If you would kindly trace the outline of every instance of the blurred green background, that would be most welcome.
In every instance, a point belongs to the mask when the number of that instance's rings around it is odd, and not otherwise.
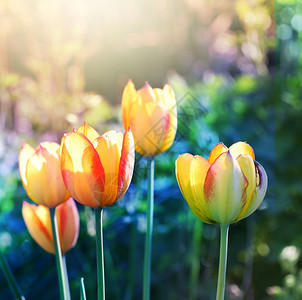
[[[22,200],[29,200],[20,181],[17,161],[22,139],[34,146],[45,140],[59,142],[63,134],[82,124],[84,119],[101,133],[109,129],[122,129],[120,104],[123,88],[130,77],[139,89],[146,80],[154,87],[162,87],[167,81],[174,87],[178,104],[178,132],[174,143],[170,149],[156,158],[155,209],[152,268],[151,300],[201,300],[214,299],[217,279],[219,242],[218,227],[201,224],[190,211],[177,186],[174,171],[174,162],[178,155],[187,152],[207,157],[212,147],[221,140],[228,146],[239,140],[247,141],[255,150],[256,158],[266,169],[269,179],[269,188],[263,204],[251,217],[231,226],[230,236],[226,299],[268,300],[273,299],[302,299],[302,262],[299,255],[302,244],[301,224],[302,220],[301,148],[302,16],[302,5],[296,0],[215,0],[177,0],[163,1],[115,0],[111,1],[57,0],[49,1],[27,0],[0,0],[0,246],[14,272],[27,299],[57,299],[59,295],[54,257],[40,249],[27,232],[21,213]],[[143,249],[144,245],[146,197],[146,159],[137,155],[133,181],[126,195],[115,205],[106,209],[104,217],[106,290],[107,298],[113,300],[141,299]],[[94,224],[91,209],[78,205],[81,218],[80,236],[77,245],[66,254],[72,295],[72,299],[79,299],[80,276],[85,278],[88,299],[95,299],[96,289]],[[13,299],[10,291],[0,271],[0,299]]]

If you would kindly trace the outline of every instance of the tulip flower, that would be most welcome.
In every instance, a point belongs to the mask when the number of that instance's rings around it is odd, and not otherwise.
[[[43,142],[35,149],[26,143],[22,145],[19,156],[19,169],[23,185],[29,197],[38,204],[52,208],[65,201],[70,197],[69,193],[67,191],[62,178],[59,153],[60,149],[60,145],[53,142]]]
[[[122,117],[125,130],[130,126],[135,140],[135,150],[139,153],[145,156],[150,157],[156,156],[169,148],[174,140],[177,128],[177,112],[175,95],[171,86],[167,84],[161,89],[158,88],[152,89],[147,81],[144,87],[137,91],[132,81],[129,80],[124,90],[122,98]]]
[[[46,251],[50,253],[55,254],[50,215],[49,209],[45,206],[41,205],[30,204],[24,200],[22,210],[22,214],[27,228],[30,234],[37,243]],[[79,233],[79,214],[75,202],[71,197],[68,200],[56,207],[55,211],[58,227],[61,249],[63,254],[75,246]]]
[[[222,143],[217,144],[212,150],[207,160],[201,156],[194,156],[187,153],[180,155],[176,161],[176,175],[178,184],[183,195],[194,214],[202,221],[211,224],[220,224],[221,230],[221,242],[217,292],[216,300],[220,300],[224,299],[225,282],[227,258],[227,250],[229,225],[242,219],[253,213],[260,205],[265,195],[267,189],[268,181],[266,173],[264,169],[259,163],[255,161],[255,155],[251,146],[243,142],[237,142],[228,148]]]
[[[62,174],[65,185],[73,198],[82,204],[95,208],[103,208],[110,205],[120,199],[129,187],[132,176],[134,165],[134,141],[130,129],[124,134],[112,130],[105,133],[101,136],[91,127],[85,123],[79,129],[65,135],[62,140],[61,161]]]
[[[110,205],[120,199],[129,187],[133,172],[134,164],[134,140],[130,128],[123,134],[119,132],[111,130],[100,136],[92,127],[88,126],[85,122],[79,129],[63,136],[61,144],[61,166],[63,179],[66,186],[71,195],[79,202],[95,209],[96,234],[97,274],[98,300],[105,300],[104,254],[103,253],[103,232],[102,228],[103,208]]]
[[[255,156],[252,147],[243,142],[237,142],[228,149],[224,144],[220,143],[215,146],[211,152],[208,160],[200,156],[194,156],[187,153],[179,156],[176,162],[176,175],[179,186],[184,197],[195,215],[204,222],[211,224],[230,224],[238,221],[252,214],[260,205],[265,195],[268,181],[266,173],[264,169],[259,163],[255,161]]]
[[[142,155],[150,158],[149,162],[148,183],[147,220],[147,228],[145,244],[144,271],[143,300],[149,300],[150,296],[150,276],[151,252],[153,224],[154,188],[154,156],[166,151],[172,144],[176,135],[177,125],[177,109],[175,95],[171,86],[167,83],[162,89],[156,88],[152,89],[147,81],[142,88],[137,91],[132,81],[133,80],[129,80],[124,90],[122,98],[122,114],[123,124],[125,129],[130,126],[135,140],[135,150]]]

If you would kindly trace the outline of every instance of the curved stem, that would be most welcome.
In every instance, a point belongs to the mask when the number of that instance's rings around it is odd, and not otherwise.
[[[20,290],[18,286],[15,278],[4,256],[1,250],[0,252],[0,264],[7,281],[11,290],[13,294],[15,299],[20,300],[25,300],[25,297],[22,295]]]
[[[226,273],[227,261],[228,238],[229,225],[225,225],[221,224],[220,227],[221,232],[220,247],[219,271],[218,276],[216,300],[222,300],[224,299],[225,289]]]
[[[69,291],[66,286],[65,281],[64,269],[61,250],[59,239],[58,229],[57,222],[55,215],[55,208],[50,208],[51,222],[51,223],[53,238],[55,252],[56,262],[58,277],[60,292],[60,299],[63,300],[70,300],[70,296]]]
[[[97,280],[98,300],[105,300],[105,281],[104,266],[104,262],[103,241],[103,225],[102,227],[103,220],[102,222],[103,216],[103,209],[101,208],[99,209],[95,209],[95,213],[96,233],[96,245],[97,267]]]
[[[150,300],[150,290],[151,268],[151,259],[153,224],[154,199],[154,158],[152,157],[149,162],[148,175],[148,188],[147,211],[147,230],[145,240],[144,266],[143,275],[143,300]]]

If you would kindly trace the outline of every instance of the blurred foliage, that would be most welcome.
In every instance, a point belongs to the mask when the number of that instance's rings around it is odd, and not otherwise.
[[[216,1],[212,0],[142,1],[135,0],[102,2],[77,0],[72,2],[65,0],[44,1],[30,0],[2,1],[0,5],[0,244],[27,299],[56,299],[58,291],[54,257],[40,249],[29,236],[21,216],[22,199],[28,200],[19,178],[17,166],[18,151],[23,139],[32,144],[45,140],[59,141],[63,133],[77,127],[85,120],[101,132],[111,128],[121,128],[119,106],[124,85],[131,76],[138,88],[148,79],[152,86],[162,86],[168,78],[176,93],[178,105],[178,131],[173,147],[156,158],[155,207],[154,234],[152,265],[152,299],[172,300],[177,299],[204,300],[213,299],[216,289],[219,238],[217,226],[202,225],[191,213],[176,184],[174,162],[178,155],[185,152],[207,156],[214,145],[220,140],[228,146],[239,140],[245,140],[253,146],[258,161],[266,168],[269,179],[269,188],[266,198],[258,211],[247,219],[231,226],[226,299],[266,300],[271,299],[301,299],[301,256],[302,240],[300,230],[302,212],[301,157],[298,152],[301,147],[301,128],[302,5],[296,0],[276,0],[256,0]],[[126,195],[114,206],[106,209],[104,214],[107,299],[141,299],[142,269],[145,226],[146,192],[146,159],[137,155],[133,181]],[[81,226],[78,245],[66,254],[73,300],[79,298],[80,278],[84,276],[88,299],[93,299],[96,293],[94,224],[91,209],[80,206]],[[11,294],[0,272],[0,299],[11,299]],[[288,246],[295,248],[297,255],[287,250]]]

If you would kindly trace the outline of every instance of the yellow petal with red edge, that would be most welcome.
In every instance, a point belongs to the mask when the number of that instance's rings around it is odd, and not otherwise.
[[[245,142],[240,142],[242,141],[235,143],[229,147],[229,150],[233,157],[236,158],[241,154],[245,154],[250,155],[253,160],[255,160],[255,156],[253,148],[248,144]]]
[[[102,197],[102,193],[104,189],[105,179],[104,169],[102,165],[98,154],[89,139],[81,133],[76,131],[74,131],[66,136],[65,141],[62,147],[61,163],[62,175],[66,186],[73,198],[82,204],[95,208],[101,207],[99,203]]]
[[[192,210],[198,218],[207,223],[211,224],[216,223],[212,219],[209,213],[207,208],[207,204],[204,198],[203,190],[205,178],[208,170],[210,167],[210,163],[206,159],[201,156],[195,156],[191,162],[190,167],[190,174],[187,175],[190,176],[190,184],[192,191],[192,202],[190,206]]]
[[[207,173],[204,185],[204,192],[205,200],[208,205],[208,210],[213,220],[220,224],[231,224],[239,214],[243,207],[246,201],[246,195],[247,181],[237,161],[232,156],[229,151],[221,154],[210,167]]]
[[[42,204],[49,207],[53,207],[66,200],[66,189],[61,175],[60,160],[59,156],[54,152],[48,150],[41,145],[36,149],[34,154],[30,157],[27,163],[26,168],[25,176],[27,181],[27,186],[30,191],[30,198],[38,204]]]
[[[26,166],[29,159],[35,152],[34,148],[33,148],[28,144],[24,142],[23,141],[22,146],[19,155],[19,169],[22,182],[24,187],[26,191],[30,198],[30,191],[28,188],[27,180],[25,175],[26,171]]]
[[[83,134],[89,139],[91,143],[97,138],[101,135],[93,128],[86,123],[86,120],[83,125],[77,129],[77,131],[82,133]]]
[[[49,209],[43,205],[37,206],[23,201],[22,212],[23,217],[27,228],[30,234],[35,241],[46,251],[53,254],[55,253],[54,249],[51,229],[51,225]]]
[[[251,156],[246,154],[241,154],[237,157],[237,161],[242,171],[248,182],[248,185],[246,191],[246,202],[239,215],[240,216],[244,214],[250,205],[250,200],[251,202],[252,195],[256,187],[256,174],[255,165],[253,160]]]
[[[135,150],[134,139],[131,131],[129,127],[129,130],[125,132],[124,136],[123,137],[123,143],[121,152],[121,156],[119,165],[118,178],[118,189],[117,200],[121,198],[129,187],[132,177],[133,173],[135,156]]]
[[[123,124],[125,131],[128,130],[130,123],[130,114],[132,107],[133,103],[136,101],[137,93],[137,92],[133,83],[131,79],[130,79],[124,89],[122,97],[122,116]]]
[[[56,219],[57,217],[58,230],[60,238],[60,242],[61,246],[62,254],[66,253],[69,250],[74,247],[77,241],[79,233],[79,215],[75,201],[70,197],[67,201],[57,206],[55,211]]]
[[[212,164],[220,154],[221,154],[228,151],[228,148],[222,143],[218,143],[211,151],[209,155],[209,156],[208,160],[210,164]]]
[[[249,202],[249,203],[242,213],[238,216],[237,220],[243,219],[251,214],[259,207],[263,200],[266,193],[267,188],[268,184],[268,178],[265,170],[262,166],[262,165],[255,161],[256,179],[256,187]]]
[[[94,145],[95,148],[98,153],[105,172],[105,183],[104,190],[102,194],[102,199],[100,203],[101,207],[109,206],[117,200],[118,190],[118,177],[121,154],[123,142],[123,134],[116,131],[112,130],[105,133],[100,137],[95,140]]]
[[[167,132],[170,130],[170,112],[161,105],[159,105],[154,102],[150,102],[143,105],[138,104],[134,105],[131,113],[130,125],[135,141],[136,151],[145,156],[154,156],[162,152],[162,147],[165,146]]]

